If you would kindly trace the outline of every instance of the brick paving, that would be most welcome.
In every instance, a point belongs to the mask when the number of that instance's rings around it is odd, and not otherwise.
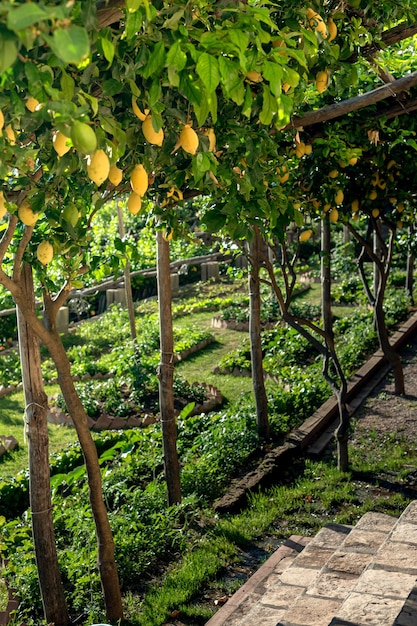
[[[354,527],[338,524],[330,524],[321,529],[312,540],[297,536],[290,537],[208,622],[205,626],[417,626],[417,501],[410,504],[398,519],[381,513],[366,513]]]

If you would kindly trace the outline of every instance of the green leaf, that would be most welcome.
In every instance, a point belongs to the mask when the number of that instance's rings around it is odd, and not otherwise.
[[[214,92],[218,85],[220,81],[220,74],[217,59],[213,56],[205,52],[200,55],[200,56],[197,62],[196,69],[197,73],[201,79],[206,88],[210,92]]]
[[[294,210],[294,220],[296,224],[298,227],[302,227],[304,223],[304,217],[302,213],[298,210]]]
[[[192,166],[194,179],[196,183],[203,177],[206,172],[210,170],[211,166],[211,161],[208,153],[203,152],[199,152],[196,156],[193,157],[192,162]]]
[[[292,111],[293,111],[293,102],[292,98],[283,94],[277,100],[277,123],[279,127],[284,126],[290,123]]]
[[[208,116],[210,111],[209,104],[207,98],[201,98],[200,104],[194,103],[193,107],[197,120],[199,126],[203,126]]]
[[[148,78],[151,76],[159,75],[162,69],[166,63],[166,54],[164,44],[164,42],[160,41],[155,46],[145,66],[143,72],[143,77]]]
[[[115,52],[115,47],[112,41],[103,36],[100,40],[104,56],[109,63],[110,66],[113,61]]]
[[[15,39],[10,32],[6,31],[0,31],[0,73],[6,70],[13,65],[17,58],[17,43]]]
[[[260,122],[265,125],[270,125],[272,121],[274,114],[276,111],[276,100],[271,93],[270,89],[266,86],[264,86],[263,91],[263,105],[262,110],[259,116]]]
[[[60,82],[61,86],[61,92],[65,100],[72,100],[74,93],[74,86],[75,84],[73,79],[66,71],[62,71]]]
[[[283,76],[282,68],[278,64],[267,61],[264,62],[262,73],[263,77],[269,82],[271,92],[277,97],[281,94],[282,88],[282,74]]]
[[[179,41],[176,41],[169,50],[167,54],[167,65],[175,68],[179,73],[185,66],[187,61],[187,57],[185,53],[182,49]]]
[[[152,108],[161,100],[162,94],[162,90],[161,85],[159,80],[154,80],[149,90],[148,97],[149,104],[150,108]]]
[[[109,96],[110,97],[122,91],[123,87],[122,82],[121,84],[118,80],[111,78],[103,82],[103,95]]]
[[[227,33],[231,41],[241,52],[245,52],[248,47],[250,39],[248,34],[240,30],[232,29]]]
[[[183,18],[184,14],[184,9],[179,9],[169,18],[164,22],[163,27],[163,28],[167,29],[174,30],[177,28],[179,21]]]
[[[54,31],[53,35],[54,51],[57,56],[66,63],[79,64],[88,57],[90,50],[88,34],[84,28],[76,26],[65,29],[58,29]]]
[[[205,225],[208,231],[212,233],[216,233],[221,230],[224,226],[226,222],[226,216],[217,208],[207,211],[202,219],[202,221]]]
[[[28,3],[24,3],[15,9],[9,9],[7,16],[7,25],[10,30],[21,30],[33,25],[42,20],[44,20],[48,17],[48,13],[35,2]]]

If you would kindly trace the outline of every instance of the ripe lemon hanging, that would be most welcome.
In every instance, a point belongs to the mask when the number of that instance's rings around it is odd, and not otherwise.
[[[378,217],[380,213],[379,209],[376,209],[376,208],[372,210],[372,215],[375,219],[376,218]]]
[[[193,130],[190,124],[185,124],[182,129],[180,134],[179,141],[180,145],[184,150],[186,152],[192,155],[196,153],[198,147],[199,141],[197,133]]]
[[[337,169],[335,169],[329,172],[329,177],[331,178],[335,178],[337,177],[339,173]]]
[[[87,171],[89,178],[99,187],[108,177],[110,170],[110,162],[108,157],[106,153],[102,149],[98,149],[88,158]]]
[[[5,204],[5,200],[3,191],[0,191],[0,219],[3,218],[7,211]]]
[[[116,164],[112,164],[114,165],[111,165],[108,178],[113,185],[116,186],[120,184],[123,178],[123,172]]]
[[[338,221],[339,214],[337,209],[335,208],[334,208],[330,211],[329,216],[329,218],[330,222],[335,223]]]
[[[208,137],[209,141],[209,151],[211,152],[215,152],[216,148],[216,136],[214,131],[212,128],[208,128],[205,132],[204,134]]]
[[[309,240],[312,234],[312,229],[310,229],[303,231],[299,236],[299,241],[301,242],[305,242]]]
[[[19,206],[18,211],[18,217],[25,225],[29,226],[33,226],[36,222],[40,214],[34,212],[31,207],[28,201],[23,201],[21,205]]]
[[[148,143],[159,146],[163,146],[162,145],[164,138],[164,132],[162,128],[157,131],[154,129],[151,115],[148,115],[145,119],[142,124],[142,131],[144,136]]]
[[[301,141],[302,142],[296,142],[295,154],[298,158],[302,158],[305,155],[306,151],[306,145],[305,143]]]
[[[359,201],[356,199],[352,201],[351,209],[352,207],[352,212],[355,213],[359,211]]]
[[[6,136],[11,146],[14,146],[16,142],[16,137],[13,129],[11,125],[9,124],[8,124],[5,129]]]
[[[339,205],[343,203],[344,198],[344,194],[342,189],[339,189],[336,194],[335,197],[335,201],[337,205]]]
[[[129,212],[133,215],[135,215],[140,211],[142,202],[141,196],[140,196],[134,192],[132,192],[129,197],[127,205],[128,207]]]
[[[86,123],[76,120],[73,124],[71,130],[71,139],[76,149],[83,154],[92,154],[96,150],[97,144],[97,138],[93,128]]]
[[[39,245],[36,252],[38,260],[44,265],[46,265],[52,260],[53,256],[53,248],[52,244],[48,241],[44,240]]]
[[[329,42],[333,41],[336,38],[337,34],[337,27],[333,19],[330,16],[327,22],[327,29],[329,34],[328,39]]]
[[[32,96],[29,96],[25,103],[26,108],[31,112],[35,112],[35,111],[40,109],[40,104],[38,100]]]
[[[327,88],[329,83],[329,73],[327,69],[321,71],[319,71],[316,76],[316,87],[319,93],[323,93]]]
[[[71,146],[69,144],[71,140],[60,131],[57,131],[53,137],[53,146],[55,150],[60,157],[67,153],[70,149]]]
[[[130,180],[131,188],[138,196],[143,197],[148,189],[149,181],[147,172],[142,164],[137,164],[134,168],[131,175]]]
[[[307,16],[310,28],[315,30],[320,33],[323,39],[326,39],[328,35],[326,24],[325,24],[323,19],[320,14],[313,10],[310,7],[307,11]]]

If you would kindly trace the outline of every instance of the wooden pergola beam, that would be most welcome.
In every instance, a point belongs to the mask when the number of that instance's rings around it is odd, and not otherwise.
[[[340,117],[349,113],[366,107],[388,98],[397,96],[400,92],[409,90],[417,84],[417,71],[411,73],[392,82],[365,93],[340,102],[329,105],[316,110],[310,111],[299,117],[294,117],[288,125],[283,130],[288,130],[292,128],[300,128],[324,122]]]

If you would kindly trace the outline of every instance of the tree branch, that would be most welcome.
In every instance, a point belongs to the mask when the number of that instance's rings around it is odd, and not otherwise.
[[[402,91],[408,90],[417,84],[417,70],[391,83],[384,85],[365,93],[343,101],[326,106],[314,111],[307,112],[301,117],[295,117],[291,121],[283,130],[288,130],[292,128],[298,128],[312,125],[340,117],[349,113],[369,106],[390,97],[394,97]]]

